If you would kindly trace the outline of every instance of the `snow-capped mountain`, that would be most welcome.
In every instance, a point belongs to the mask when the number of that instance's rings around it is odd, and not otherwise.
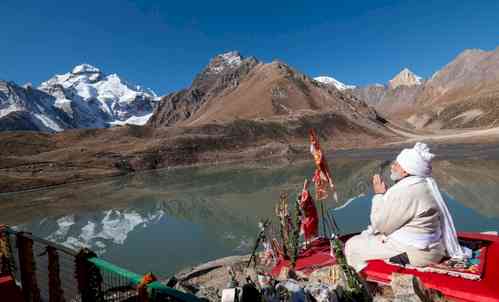
[[[75,66],[71,72],[60,75],[56,75],[36,88],[31,85],[19,86],[12,82],[0,81],[0,130],[27,130],[55,132],[70,128],[103,128],[115,125],[131,124],[142,125],[146,123],[160,98],[153,91],[128,83],[115,74],[106,75],[97,68],[87,64]]]
[[[389,87],[393,89],[394,89],[400,86],[410,86],[421,85],[423,82],[423,78],[415,74],[405,67],[404,69],[391,80],[389,82]]]
[[[71,126],[65,119],[65,114],[55,106],[56,98],[42,91],[35,89],[30,86],[23,87],[19,86],[12,82],[0,81],[0,130],[14,130],[51,131],[61,131],[65,128],[71,128]]]
[[[159,98],[152,90],[129,84],[116,74],[112,74],[106,75],[97,68],[87,64],[75,66],[72,71],[68,73],[60,75],[56,75],[40,85],[39,89],[48,93],[56,97],[56,101],[55,105],[60,109],[67,113],[70,117],[75,118],[74,113],[75,110],[91,111],[96,118],[93,125],[89,124],[85,121],[85,126],[90,127],[94,126],[101,127],[103,123],[112,125],[125,123],[142,124],[146,122]]]
[[[315,77],[314,80],[329,85],[334,85],[338,90],[342,91],[348,89],[353,89],[357,86],[352,85],[348,85],[343,83],[339,81],[334,78],[326,76],[318,76],[320,77]]]

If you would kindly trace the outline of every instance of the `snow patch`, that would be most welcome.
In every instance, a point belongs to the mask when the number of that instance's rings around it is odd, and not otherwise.
[[[95,98],[98,96],[97,89],[91,85],[86,85],[86,83],[80,83],[74,88],[76,88],[78,95],[80,95],[84,100],[88,100],[94,98]]]
[[[58,132],[63,131],[63,128],[62,128],[55,122],[50,118],[44,115],[36,113],[32,114],[46,127],[50,129]]]
[[[452,120],[458,119],[462,119],[462,122],[465,123],[469,122],[483,115],[483,111],[482,111],[478,109],[471,109],[473,110],[466,111],[452,118]]]
[[[137,225],[144,224],[144,220],[137,212],[126,213],[122,213],[118,210],[109,210],[106,215],[102,221],[102,231],[95,236],[96,237],[104,239],[112,240],[114,243],[122,245],[125,241],[129,232],[131,232]]]
[[[0,109],[0,118],[5,116],[12,112],[18,111],[22,111],[22,108],[19,107],[15,104],[11,104],[9,107]]]
[[[149,119],[152,115],[154,113],[152,113],[142,116],[133,116],[124,121],[114,120],[116,121],[110,122],[111,127],[112,126],[120,126],[128,124],[137,125],[141,126],[146,124]]]
[[[221,56],[226,63],[227,64],[233,66],[239,66],[241,63],[242,62],[241,57],[238,52],[233,51],[231,52],[225,53],[221,55]]]
[[[357,87],[353,85],[348,85],[343,83],[339,81],[334,78],[327,76],[318,76],[320,77],[315,77],[314,80],[329,85],[334,85],[337,89],[342,91],[348,89],[353,89]]]
[[[96,225],[94,222],[90,221],[89,221],[87,225],[84,226],[81,230],[80,238],[84,241],[87,242],[89,242],[94,238],[95,234]]]
[[[73,118],[73,110],[71,106],[72,101],[68,99],[64,98],[57,98],[54,103],[54,105],[55,107],[60,109],[66,113],[72,118]]]
[[[87,64],[82,64],[74,67],[71,73],[74,74],[93,73],[100,73],[100,70],[97,68],[91,65]]]
[[[226,69],[227,68],[232,68],[240,66],[242,63],[243,58],[241,56],[238,51],[232,51],[218,55],[212,59],[209,65],[208,66],[208,70],[213,73],[220,73]]]
[[[68,247],[77,249],[82,247],[86,247],[90,248],[100,255],[106,252],[107,245],[112,244],[123,245],[129,234],[139,226],[145,226],[158,223],[166,214],[164,210],[160,210],[150,213],[143,217],[138,212],[131,210],[119,210],[113,209],[102,212],[103,218],[98,220],[94,216],[84,224],[80,216],[79,221],[75,221],[75,216],[71,215],[60,218],[56,221],[57,229],[45,239],[54,241]]]
[[[58,226],[58,228],[56,232],[55,232],[46,239],[51,240],[57,241],[57,239],[63,238],[67,236],[71,226],[75,224],[75,219],[74,215],[68,215],[70,216],[65,216],[61,218],[59,218],[56,222]]]

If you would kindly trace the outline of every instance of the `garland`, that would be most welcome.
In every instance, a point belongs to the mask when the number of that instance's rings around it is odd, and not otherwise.
[[[292,234],[290,242],[290,250],[292,251],[291,258],[291,270],[295,271],[294,270],[296,266],[296,262],[298,257],[299,251],[299,240],[301,225],[301,217],[302,215],[299,204],[299,199],[297,198],[295,202],[295,210],[294,221],[292,224]]]
[[[14,256],[12,252],[12,246],[10,242],[10,238],[8,233],[6,229],[0,229],[0,260],[2,265],[0,271],[1,273],[13,276],[17,269],[15,260]]]
[[[344,274],[346,278],[347,284],[347,289],[345,290],[345,294],[348,302],[349,301],[355,302],[360,301],[372,301],[372,298],[366,288],[361,278],[358,274],[352,267],[347,264],[346,258],[343,252],[343,245],[337,236],[333,236],[331,240],[331,248],[335,256],[336,262],[340,267]]]

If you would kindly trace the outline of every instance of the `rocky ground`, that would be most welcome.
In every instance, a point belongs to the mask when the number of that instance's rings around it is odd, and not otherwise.
[[[297,298],[302,292],[306,295],[312,296],[314,300],[302,300],[306,301],[333,302],[345,301],[343,290],[347,285],[339,266],[325,267],[314,271],[308,276],[299,274],[291,279],[284,272],[273,282],[267,280],[260,282],[270,266],[258,262],[254,265],[247,266],[250,255],[244,256],[234,256],[218,259],[180,272],[172,279],[163,281],[172,285],[174,282],[177,289],[193,293],[199,297],[204,298],[208,301],[220,301],[224,290],[237,284],[241,286],[247,283],[248,278],[254,282],[257,287],[268,289],[268,283],[274,283],[273,288],[279,288],[286,287],[291,296]],[[447,301],[437,292],[426,289],[422,283],[415,277],[407,275],[398,274],[393,277],[391,284],[382,286],[374,283],[366,283],[370,293],[370,299],[375,302],[404,301],[418,302],[429,301]]]

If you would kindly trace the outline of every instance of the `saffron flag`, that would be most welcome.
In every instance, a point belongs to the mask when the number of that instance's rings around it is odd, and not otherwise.
[[[334,183],[326,160],[322,150],[316,133],[314,129],[309,129],[310,145],[310,151],[313,156],[316,167],[312,180],[315,184],[316,198],[318,200],[325,200],[328,196],[328,186],[334,194],[334,199],[338,202]]]

